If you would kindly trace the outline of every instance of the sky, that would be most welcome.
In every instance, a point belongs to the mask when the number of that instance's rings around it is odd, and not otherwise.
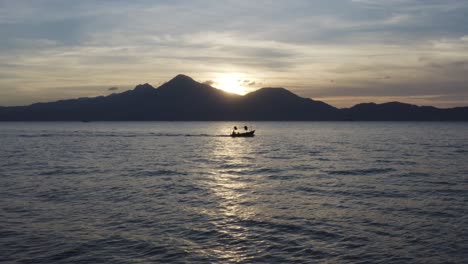
[[[141,83],[149,83],[156,87],[180,73],[222,89],[243,94],[264,87],[284,87],[301,96],[323,101],[338,107],[348,107],[358,103],[398,101],[421,105],[432,105],[440,107],[468,106],[468,0],[290,0],[286,1],[274,0],[133,0],[82,0],[78,1],[56,0],[0,0],[0,106],[24,105],[67,98],[98,96],[128,90]]]

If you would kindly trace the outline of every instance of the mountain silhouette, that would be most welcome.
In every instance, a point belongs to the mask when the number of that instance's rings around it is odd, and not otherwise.
[[[350,120],[371,121],[468,121],[468,107],[461,107],[446,109],[441,109],[430,106],[419,106],[398,102],[391,102],[380,104],[370,103],[364,103],[356,105],[348,109],[342,109],[343,114]]]
[[[214,88],[207,84],[200,83],[185,75],[178,75],[171,80],[156,88],[147,83],[138,85],[132,90],[119,93],[91,98],[81,98],[45,103],[38,103],[27,106],[5,107],[0,107],[0,121],[140,121],[218,121],[239,120],[292,121],[335,121],[342,120],[385,121],[433,121],[460,120],[468,121],[468,107],[441,109],[433,107],[418,106],[396,102],[381,104],[369,103],[359,104],[350,108],[340,109],[334,107],[323,102],[301,97],[283,88],[263,88],[243,96],[230,93]]]
[[[323,102],[317,101],[307,98],[302,98],[283,88],[263,88],[244,96],[240,109],[242,109],[245,116],[250,116],[251,119],[256,120],[342,120],[340,110]]]

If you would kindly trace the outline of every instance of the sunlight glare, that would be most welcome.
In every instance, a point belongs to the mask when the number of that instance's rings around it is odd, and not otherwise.
[[[221,75],[215,79],[216,88],[218,88],[227,92],[242,95],[246,94],[246,89],[242,85],[242,81],[243,77],[238,74],[224,74],[222,75]]]

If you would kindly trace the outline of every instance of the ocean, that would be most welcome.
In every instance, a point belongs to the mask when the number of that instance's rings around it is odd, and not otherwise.
[[[0,123],[0,262],[11,263],[425,263],[466,263],[468,254],[468,123],[433,122],[114,122],[51,122],[23,123]],[[256,130],[255,138],[231,138],[227,136],[234,125],[242,126],[246,124]]]

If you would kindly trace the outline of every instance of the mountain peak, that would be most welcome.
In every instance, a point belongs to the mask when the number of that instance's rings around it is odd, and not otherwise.
[[[178,74],[178,75],[171,79],[168,83],[174,83],[172,82],[179,83],[191,83],[196,82],[195,80],[188,76],[183,74]]]
[[[179,74],[173,78],[169,81],[160,86],[158,89],[161,92],[167,93],[168,92],[172,94],[173,93],[180,93],[180,95],[184,95],[183,94],[188,92],[189,91],[196,91],[200,89],[200,87],[203,87],[204,85],[196,81],[187,75]]]
[[[134,89],[134,91],[140,92],[147,91],[153,91],[155,88],[149,84],[147,83],[143,84],[141,84],[137,85]]]
[[[251,93],[247,94],[247,96],[259,96],[263,97],[268,96],[274,96],[274,97],[278,96],[287,97],[292,97],[296,98],[300,97],[295,94],[284,88],[270,87],[265,87],[267,88],[262,88]]]
[[[167,89],[171,90],[178,89],[184,89],[193,87],[197,87],[202,84],[195,81],[195,80],[188,76],[183,74],[179,74],[170,80],[159,87],[158,90],[163,91],[167,90]]]

